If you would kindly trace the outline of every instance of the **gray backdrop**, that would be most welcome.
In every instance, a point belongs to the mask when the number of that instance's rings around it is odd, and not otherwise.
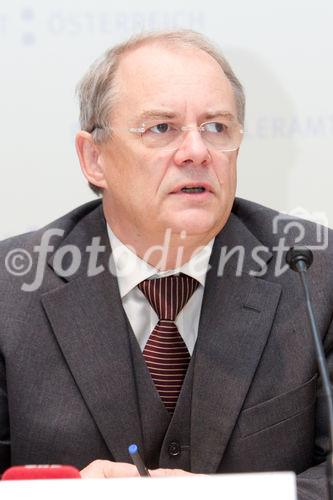
[[[81,203],[94,198],[81,174],[73,143],[77,127],[77,103],[74,96],[75,85],[91,62],[108,47],[142,30],[177,28],[192,28],[207,34],[222,47],[246,89],[247,103],[246,137],[240,154],[238,195],[288,212],[292,211],[331,225],[333,220],[333,206],[331,202],[333,154],[332,149],[333,127],[333,107],[332,100],[333,78],[332,50],[333,0],[268,0],[219,0],[172,0],[158,3],[152,0],[113,2],[109,0],[7,0],[0,3],[0,30],[1,74],[0,110],[1,172],[0,199],[1,220],[0,238],[41,226]]]

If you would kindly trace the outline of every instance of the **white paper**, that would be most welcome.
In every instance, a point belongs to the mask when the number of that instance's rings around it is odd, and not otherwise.
[[[209,499],[234,500],[296,500],[296,481],[295,474],[291,472],[280,472],[276,473],[238,474],[157,478],[82,479],[52,480],[0,481],[0,498],[4,500],[8,499],[13,500],[19,499],[30,500],[59,500],[80,498],[80,500],[103,499],[117,500],[131,498],[137,500],[167,500],[171,498],[187,500],[205,500]]]

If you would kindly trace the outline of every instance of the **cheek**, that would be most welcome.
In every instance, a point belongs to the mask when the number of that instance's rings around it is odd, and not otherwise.
[[[103,165],[104,173],[108,186],[111,192],[117,191],[120,196],[122,191],[126,191],[135,185],[139,176],[138,173],[138,169],[135,161],[129,155],[121,154],[117,152],[117,154],[110,155],[106,157]]]
[[[234,155],[228,157],[228,153],[224,153],[222,157],[221,155],[216,163],[219,166],[215,169],[219,184],[225,188],[228,187],[234,191],[236,184],[237,179],[236,158]]]
[[[141,157],[137,170],[138,178],[138,183],[143,193],[147,193],[147,196],[158,195],[160,188],[167,177],[169,173],[170,165],[172,162],[172,156],[170,152],[160,152],[153,155],[150,151]]]

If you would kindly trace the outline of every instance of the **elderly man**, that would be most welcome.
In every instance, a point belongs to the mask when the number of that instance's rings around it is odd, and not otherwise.
[[[82,130],[77,134],[76,146],[83,172],[90,185],[103,199],[88,203],[37,232],[1,243],[0,414],[0,448],[1,468],[24,463],[69,463],[81,468],[83,477],[105,477],[136,474],[127,452],[129,443],[137,442],[147,466],[157,474],[293,470],[299,475],[299,498],[323,499],[326,493],[323,463],[327,450],[324,401],[320,395],[316,361],[297,275],[281,265],[283,251],[294,242],[295,233],[282,230],[288,220],[269,209],[235,198],[237,157],[243,134],[244,96],[240,83],[219,51],[200,34],[183,31],[144,35],[112,49],[91,67],[79,86]],[[320,331],[330,354],[333,338],[331,323],[333,296],[331,250],[317,251],[310,278]],[[30,273],[21,278],[8,273],[7,256],[15,248],[22,248],[33,258]],[[304,243],[313,244],[317,228],[303,221]]]

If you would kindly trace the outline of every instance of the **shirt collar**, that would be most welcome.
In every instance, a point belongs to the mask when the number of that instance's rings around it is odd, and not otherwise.
[[[121,242],[115,235],[108,224],[107,229],[111,247],[113,259],[121,297],[122,298],[140,283],[146,279],[153,278],[159,278],[179,273],[183,273],[194,278],[203,286],[205,285],[206,274],[208,269],[209,261],[215,237],[211,239],[206,246],[202,248],[187,262],[180,267],[176,269],[165,271],[160,271],[136,255],[135,252]]]

